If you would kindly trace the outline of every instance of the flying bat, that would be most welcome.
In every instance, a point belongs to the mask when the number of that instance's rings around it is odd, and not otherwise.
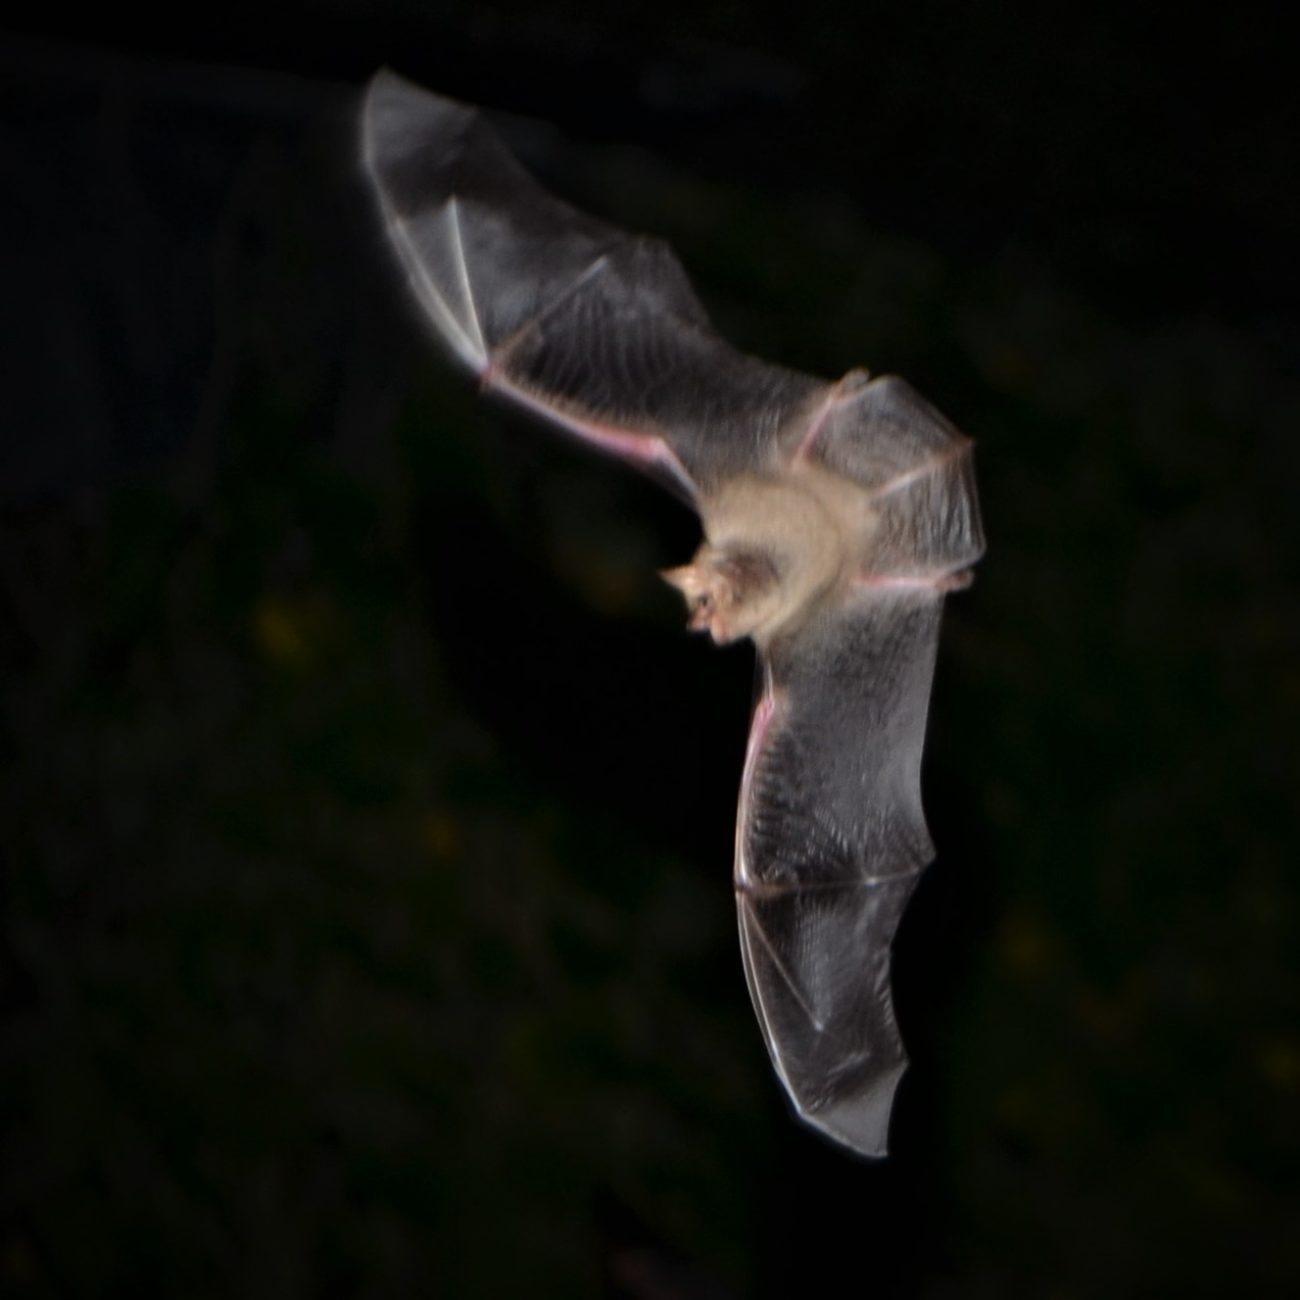
[[[921,805],[919,771],[943,596],[966,585],[983,548],[970,442],[902,380],[855,370],[832,383],[744,355],[716,334],[675,256],[663,242],[622,231],[571,208],[536,185],[474,108],[430,94],[385,70],[371,81],[362,112],[362,159],[413,291],[443,342],[485,388],[655,477],[695,506],[705,538],[692,561],[663,575],[685,596],[689,623],[721,644],[749,636],[758,649],[759,685],[740,788],[734,866],[740,945],[750,994],[773,1064],[801,1119],[862,1155],[884,1156],[894,1093],[907,1061],[894,1017],[889,984],[890,946],[905,905],[933,851]]]

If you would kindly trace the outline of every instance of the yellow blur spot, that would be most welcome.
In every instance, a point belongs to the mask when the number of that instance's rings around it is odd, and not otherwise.
[[[1300,1046],[1294,1041],[1279,1037],[1264,1041],[1258,1052],[1257,1062],[1260,1072],[1271,1085],[1280,1090],[1293,1091],[1300,1089]]]
[[[424,816],[421,827],[423,844],[435,859],[448,860],[454,858],[459,842],[458,828],[454,818],[444,811],[436,810],[428,813]]]
[[[1055,961],[1055,945],[1052,933],[1042,919],[1025,910],[1009,914],[1003,924],[995,947],[1003,964],[1015,975],[1026,978],[1044,973]]]
[[[1028,1085],[1018,1085],[1006,1089],[997,1095],[994,1106],[998,1122],[1004,1127],[1018,1134],[1027,1134],[1035,1127],[1035,1123],[1042,1108],[1038,1096]]]
[[[1090,1032],[1094,1038],[1114,1044],[1129,1037],[1134,1030],[1137,1020],[1137,1011],[1131,999],[1117,995],[1106,997],[1092,989],[1083,989],[1075,999],[1075,1011],[1079,1020]]]
[[[1017,393],[1026,390],[1033,381],[1035,370],[1034,362],[1025,350],[1011,346],[1001,346],[986,359],[986,373],[1004,392]]]
[[[286,602],[273,598],[266,598],[260,602],[253,614],[253,634],[259,649],[268,660],[287,667],[301,667],[310,657],[310,646],[298,611]]]
[[[27,1286],[36,1283],[40,1277],[40,1269],[38,1261],[29,1242],[22,1235],[14,1234],[7,1237],[0,1249],[0,1275],[17,1285]]]

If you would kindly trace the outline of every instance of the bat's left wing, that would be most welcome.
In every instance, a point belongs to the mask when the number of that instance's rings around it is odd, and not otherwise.
[[[889,979],[890,945],[911,891],[933,853],[920,804],[919,771],[942,600],[932,589],[862,589],[841,609],[830,609],[789,637],[776,639],[762,658],[763,679],[750,737],[738,817],[735,881],[741,944],[750,993],[774,1064],[800,1114],[812,1125],[866,1155],[884,1155],[893,1095],[907,1062],[892,1010]]]
[[[389,72],[380,72],[371,83],[362,113],[362,154],[395,244],[416,294],[443,341],[488,389],[556,423],[568,432],[655,475],[692,502],[734,473],[764,470],[829,386],[823,381],[744,355],[714,332],[677,259],[665,243],[621,230],[581,213],[538,187],[474,109],[424,91]]]

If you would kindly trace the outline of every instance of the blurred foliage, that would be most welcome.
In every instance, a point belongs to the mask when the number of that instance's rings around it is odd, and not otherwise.
[[[118,466],[96,483],[7,505],[3,519],[4,1113],[0,1287],[6,1295],[669,1295],[646,1261],[677,1260],[681,1294],[820,1294],[845,1275],[883,1295],[1292,1294],[1300,1284],[1300,1071],[1294,738],[1300,729],[1294,485],[1300,388],[1273,342],[1200,314],[1118,324],[1021,248],[967,262],[867,227],[843,201],[699,181],[629,150],[541,144],[557,183],[590,208],[671,238],[725,331],[750,350],[827,374],[861,363],[906,374],[975,437],[990,549],[972,592],[950,602],[931,725],[926,792],[940,855],[905,922],[896,960],[900,1019],[913,1057],[886,1166],[854,1164],[788,1121],[750,1016],[736,954],[728,879],[730,822],[743,742],[745,656],[688,645],[652,572],[693,545],[690,521],[650,489],[486,406],[423,347],[324,117],[251,139],[212,244],[214,359],[194,426],[178,428],[169,458]]]
[[[235,364],[215,470],[196,496],[191,462],[140,474],[65,507],[16,510],[6,535],[7,855],[6,1237],[0,1259],[7,1294],[390,1294],[427,1275],[447,1294],[570,1294],[597,1284],[596,1215],[601,1188],[697,1252],[723,1241],[722,1262],[739,1271],[746,1200],[732,1180],[758,1163],[751,1141],[762,1077],[746,1060],[750,1027],[717,992],[716,968],[732,957],[729,899],[668,857],[641,849],[595,808],[563,803],[446,694],[412,516],[459,504],[435,395],[415,400],[407,425],[416,471],[395,442],[396,475],[368,479],[311,429],[314,407],[340,357],[310,348],[320,317],[299,315],[323,283],[300,185],[307,158],[290,151],[299,179],[252,187],[253,208],[235,215],[246,254],[235,264]],[[484,1215],[512,1224],[512,1250],[484,1250]]]

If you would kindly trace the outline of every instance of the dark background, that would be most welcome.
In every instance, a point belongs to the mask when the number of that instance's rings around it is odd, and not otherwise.
[[[1,40],[0,650],[4,687],[0,1293],[9,1296],[958,1296],[1291,1295],[1300,1287],[1300,1045],[1295,814],[1298,667],[1296,95],[1281,6],[1167,18],[1158,6],[644,4],[613,14],[575,4],[263,3],[157,18],[122,7],[87,20],[44,5]],[[742,985],[729,880],[733,812],[749,706],[750,654],[690,640],[653,570],[690,554],[696,524],[656,488],[485,403],[434,351],[408,303],[355,168],[356,89],[383,63],[446,93],[485,104],[546,182],[586,208],[672,240],[723,331],[749,350],[830,376],[857,364],[903,373],[976,439],[989,551],[973,590],[948,602],[924,778],[938,853],[895,944],[896,1004],[911,1055],[885,1164],[854,1162],[790,1121]]]

